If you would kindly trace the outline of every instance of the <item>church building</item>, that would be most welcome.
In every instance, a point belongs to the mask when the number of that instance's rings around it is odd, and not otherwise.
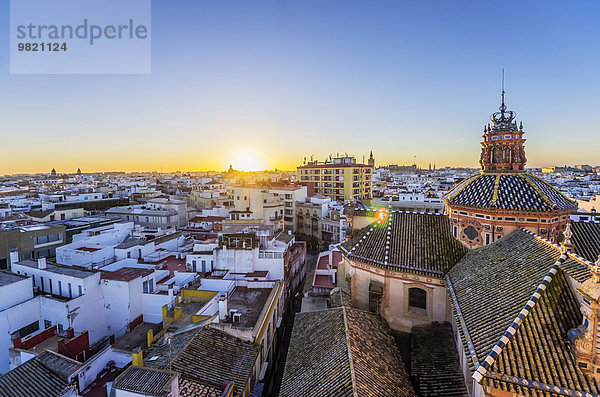
[[[569,215],[577,211],[577,204],[565,196],[545,181],[525,171],[526,159],[524,147],[523,128],[522,122],[517,125],[515,112],[508,110],[505,104],[503,90],[500,111],[492,114],[491,118],[492,124],[485,125],[480,159],[481,171],[459,183],[442,198],[446,205],[446,212],[450,217],[454,236],[469,248],[474,248],[490,244],[520,228],[525,228],[556,243],[569,220]]]

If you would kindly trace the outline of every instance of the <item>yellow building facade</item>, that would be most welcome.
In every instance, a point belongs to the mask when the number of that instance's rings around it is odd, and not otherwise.
[[[340,157],[327,162],[320,163],[316,161],[310,162],[297,168],[297,180],[302,184],[307,186],[309,195],[312,193],[322,195],[340,201],[353,199],[368,200],[372,199],[372,181],[374,165],[356,163],[355,157]]]

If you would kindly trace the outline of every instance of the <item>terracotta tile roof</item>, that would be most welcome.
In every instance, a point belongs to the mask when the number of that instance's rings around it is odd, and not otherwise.
[[[107,271],[101,273],[101,279],[113,280],[120,281],[130,281],[135,279],[139,277],[143,277],[153,273],[153,270],[141,268],[124,267],[114,271]]]
[[[458,260],[464,256],[467,250],[452,234],[448,218],[444,215],[393,211],[386,222],[381,224],[375,223],[362,229],[350,240],[341,245],[341,249],[348,258],[357,260],[380,267],[419,274],[424,274],[436,277],[441,277],[451,269]]]
[[[276,240],[280,241],[286,244],[288,244],[293,240],[294,236],[285,232],[281,232],[277,237],[276,235]]]
[[[221,397],[222,393],[221,389],[196,382],[183,378],[179,378],[179,397]]]
[[[116,378],[113,387],[118,389],[151,396],[162,397],[167,397],[171,391],[170,383],[177,374],[173,372],[144,367],[136,367],[132,366],[127,369],[120,375]]]
[[[571,229],[573,233],[572,241],[575,246],[575,252],[587,260],[593,262],[597,260],[600,255],[600,223],[588,222],[571,222]]]
[[[490,373],[482,381],[497,388],[527,396],[577,395],[576,391],[600,394],[600,381],[586,375],[578,369],[571,353],[567,338],[569,330],[580,325],[582,318],[577,300],[562,271],[559,271],[514,336],[504,348],[492,367]],[[561,391],[559,393],[550,393],[548,389]],[[566,390],[571,390],[573,394],[565,394]],[[500,381],[500,377],[506,381]]]
[[[414,381],[416,389],[420,397],[435,397],[439,396],[456,397],[468,396],[463,374],[460,368],[460,363],[455,340],[451,325],[447,323],[441,323],[436,322],[428,325],[413,327],[411,335],[411,377]]]
[[[570,274],[576,279],[585,280],[584,264],[574,255],[562,255],[558,247],[520,228],[492,245],[469,252],[446,276],[448,292],[460,337],[470,370],[477,376],[483,376],[481,382],[495,388],[528,396],[576,395],[577,391],[598,393],[600,385],[586,376],[576,368],[567,343],[568,331],[580,325],[582,318],[577,301],[565,274]]]
[[[377,315],[357,309],[345,308],[347,329],[355,382],[355,391],[357,396],[382,396],[386,395],[398,397],[415,396],[414,392],[394,339],[384,321]]]
[[[469,352],[466,332],[472,341],[475,355],[479,362],[483,361],[494,346],[530,298],[544,277],[559,258],[560,253],[531,234],[519,229],[491,245],[471,251],[450,271],[446,277],[450,298],[458,324],[464,323],[464,327],[458,327],[463,341],[465,351]],[[469,365],[474,366],[469,354],[467,354]]]
[[[69,384],[68,377],[82,364],[51,351],[47,351],[29,360],[10,371],[0,377],[0,396],[5,397],[61,397],[69,391],[74,389],[74,385]]]
[[[119,245],[115,246],[115,249],[126,249],[131,248],[144,243],[143,239],[131,236],[127,236]]]
[[[236,395],[240,395],[251,376],[260,347],[252,343],[243,341],[216,329],[202,327],[171,363],[172,370],[177,372],[184,378],[202,384],[218,387],[230,381],[234,382]]]
[[[282,397],[326,396],[335,397],[348,397],[353,396],[353,389],[345,327],[343,308],[332,309],[312,312],[302,312],[296,314],[292,331],[291,340],[285,365],[280,395]]]
[[[330,293],[330,307],[333,308],[343,307],[342,293],[341,289],[338,288],[334,288]]]
[[[469,207],[506,211],[519,211],[548,212],[560,210],[573,210],[577,209],[577,204],[567,198],[553,187],[541,179],[530,174],[522,173],[488,173],[486,174],[477,174],[457,184],[444,198],[450,205],[454,204]]]
[[[296,314],[289,350],[285,366],[280,397],[307,396],[370,396],[374,395],[407,396],[415,395],[396,346],[387,326],[379,316],[356,309],[339,307],[330,309]]]

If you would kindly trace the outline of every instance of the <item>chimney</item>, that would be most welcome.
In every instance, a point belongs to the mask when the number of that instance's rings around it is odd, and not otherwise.
[[[39,257],[37,263],[38,265],[38,269],[46,269],[47,267],[46,258],[44,257],[40,258]]]
[[[11,265],[15,263],[19,262],[19,254],[18,250],[14,249],[16,250],[11,250],[9,255],[10,263]]]
[[[133,350],[132,355],[132,365],[135,366],[139,367],[143,367],[143,353],[142,348],[138,346]]]
[[[227,302],[227,298],[228,297],[224,296],[220,298],[219,303],[219,320],[223,320],[226,319],[227,315],[227,306],[228,306]]]
[[[329,264],[330,268],[333,268],[333,251],[331,250],[329,250]]]
[[[174,294],[173,289],[173,284],[170,284],[168,288],[169,303],[170,302],[172,302],[174,298],[173,299]]]

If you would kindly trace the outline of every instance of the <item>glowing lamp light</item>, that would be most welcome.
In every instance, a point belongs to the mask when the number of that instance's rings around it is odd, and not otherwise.
[[[386,222],[389,216],[389,212],[387,209],[383,208],[378,208],[375,214],[375,216],[376,222],[379,224]]]

